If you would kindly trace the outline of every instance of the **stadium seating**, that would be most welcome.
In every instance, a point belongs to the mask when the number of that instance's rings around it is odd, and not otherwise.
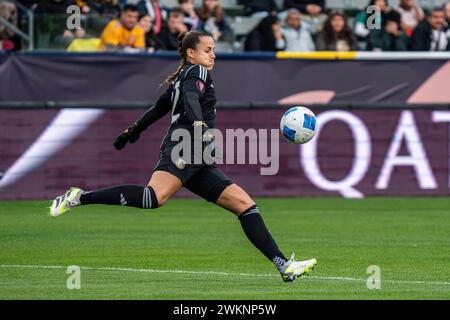
[[[218,43],[218,50],[228,52],[241,50],[243,41],[247,34],[260,22],[261,18],[244,16],[244,6],[239,4],[239,0],[220,0],[221,5],[229,19],[230,24],[234,31],[235,38],[229,42]],[[38,49],[66,49],[66,43],[55,43],[53,40],[55,32],[59,32],[59,29],[64,23],[65,16],[46,16],[44,20],[35,16],[35,41],[34,46]],[[334,10],[340,10],[346,13],[350,27],[354,28],[356,13],[365,8],[369,1],[367,0],[326,0],[326,9],[328,12]],[[111,17],[98,17],[90,15],[83,17],[83,25],[87,27],[87,37],[99,37],[104,26]],[[424,10],[445,4],[447,0],[415,0]],[[28,32],[28,17],[21,9],[20,22],[21,31]],[[160,0],[160,6],[168,9],[179,6],[177,0]],[[388,0],[389,5],[393,7],[397,6],[400,0]],[[283,0],[276,0],[279,9],[283,11]],[[201,0],[195,0],[195,4],[198,9],[201,7]],[[140,0],[127,0],[127,3],[136,4]],[[21,46],[25,48],[28,46]]]

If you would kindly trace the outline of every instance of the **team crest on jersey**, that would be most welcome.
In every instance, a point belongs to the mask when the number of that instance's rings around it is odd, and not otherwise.
[[[175,163],[175,166],[179,169],[181,170],[185,168],[186,163],[183,159],[179,158]]]
[[[197,88],[200,92],[204,93],[205,89],[205,85],[203,81],[199,80],[197,80],[196,84]]]

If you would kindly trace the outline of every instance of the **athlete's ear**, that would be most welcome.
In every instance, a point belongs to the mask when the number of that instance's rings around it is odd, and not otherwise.
[[[191,48],[188,48],[186,52],[187,56],[192,59],[194,58],[195,54],[195,50]]]

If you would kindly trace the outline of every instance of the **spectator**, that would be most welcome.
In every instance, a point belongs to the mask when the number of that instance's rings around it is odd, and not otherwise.
[[[66,29],[63,34],[62,37],[62,39],[58,39],[58,41],[62,42],[66,46],[76,39],[81,39],[85,38],[86,34],[86,33],[85,29],[81,27],[82,28],[71,30]]]
[[[76,1],[74,0],[43,0],[38,2],[38,4],[36,8],[36,14],[64,14],[65,16],[68,7],[72,5],[76,5]]]
[[[414,0],[401,0],[399,6],[394,9],[400,14],[401,18],[401,27],[408,37],[411,37],[414,29],[420,21],[421,22],[424,18],[424,13],[421,7],[416,4]]]
[[[81,38],[85,36],[85,32],[84,29],[74,30],[68,30],[67,25],[67,8],[73,5],[77,5],[75,0],[43,0],[38,3],[35,11],[36,15],[37,37],[38,41],[44,39],[49,42],[44,44],[45,48],[65,49],[71,41],[77,38]]]
[[[201,29],[210,33],[213,37],[215,41],[227,41],[231,42],[233,38],[233,32],[223,11],[220,5],[218,0],[202,0],[202,7],[199,15],[202,22]]]
[[[21,42],[20,37],[17,35],[10,29],[5,26],[0,22],[0,51],[15,51],[20,50]],[[2,1],[0,4],[0,16],[7,21],[12,25],[17,27],[18,14],[17,9],[14,3],[7,1]]]
[[[384,16],[383,20],[383,24],[381,29],[375,29],[370,31],[367,44],[367,50],[376,51],[408,51],[409,43],[409,39],[406,33],[401,29],[399,15],[396,11],[392,11]]]
[[[428,14],[426,19],[423,20],[414,30],[412,37],[412,51],[450,51],[450,43],[448,35],[448,27],[445,26],[445,19],[444,8],[433,8]]]
[[[19,1],[21,4],[28,8],[31,8],[33,5],[38,4],[39,0],[23,0]]]
[[[282,34],[281,28],[281,24],[278,17],[275,15],[269,15],[262,19],[260,23],[256,26],[254,30],[250,32],[245,41],[244,47],[246,51],[277,51],[285,49],[285,41]]]
[[[289,9],[293,8],[298,10],[300,13],[302,22],[311,34],[315,34],[321,31],[324,23],[328,16],[324,13],[325,5],[325,0],[284,0],[284,8]]]
[[[285,20],[286,26],[282,29],[282,33],[286,42],[285,51],[302,51],[306,52],[315,50],[315,46],[310,33],[302,24],[300,13],[297,9],[289,9]]]
[[[360,45],[360,49],[363,50],[367,49],[371,50],[374,48],[368,48],[369,35],[376,38],[380,35],[380,30],[384,27],[384,23],[386,15],[390,15],[391,22],[394,18],[400,25],[400,14],[396,11],[391,9],[387,4],[386,0],[371,0],[368,6],[365,10],[358,13],[356,17],[355,30],[355,34]],[[378,8],[380,15],[376,14],[376,11],[370,9],[371,6],[375,6]]]
[[[97,52],[101,41],[99,38],[81,38],[79,39],[74,39],[67,48],[68,53],[69,52]]]
[[[144,30],[145,36],[145,45],[147,52],[154,52],[159,49],[159,44],[155,34],[154,35],[153,29],[152,20],[150,16],[148,15],[144,15],[139,18],[139,26]]]
[[[356,38],[351,28],[348,26],[346,18],[344,14],[339,12],[333,12],[325,22],[323,30],[317,35],[316,40],[316,51],[353,51],[357,50],[357,43]]]
[[[184,16],[183,12],[178,9],[174,9],[170,11],[168,19],[166,24],[158,35],[158,40],[161,46],[161,50],[178,50],[178,45],[177,38],[180,33],[188,31],[187,26],[183,23]]]
[[[81,7],[82,12],[86,14],[92,14],[107,15],[116,17],[120,15],[121,9],[119,4],[119,0],[82,0],[84,1],[77,0],[77,4]]]
[[[243,5],[244,7],[244,15],[247,16],[260,16],[264,17],[270,14],[275,15],[278,10],[277,4],[276,4],[275,0],[238,0],[238,4]]]
[[[163,10],[161,8],[158,0],[141,0],[137,3],[137,7],[140,15],[148,14],[152,19],[152,23],[154,32],[157,36],[162,29],[164,22],[164,18],[165,14]]]
[[[187,26],[189,30],[195,30],[199,29],[200,25],[200,18],[196,11],[194,7],[194,0],[178,0],[179,8],[184,14],[184,22]]]
[[[86,14],[91,12],[91,9],[88,3],[87,4],[88,0],[75,0],[76,4],[80,7],[82,13]]]
[[[447,27],[450,27],[450,1],[448,2],[444,5],[445,17]]]
[[[101,38],[100,50],[122,50],[129,51],[133,49],[144,49],[145,45],[144,32],[140,26],[138,26],[138,11],[136,6],[132,5],[126,5],[123,10],[120,16],[120,19],[114,19],[109,22],[103,31]]]

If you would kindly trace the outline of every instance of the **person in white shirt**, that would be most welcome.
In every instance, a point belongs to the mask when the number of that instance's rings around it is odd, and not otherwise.
[[[401,18],[401,26],[402,28],[408,36],[411,36],[414,29],[417,25],[419,23],[423,20],[425,16],[423,11],[421,7],[416,4],[415,0],[401,0],[400,5],[394,9],[400,14]]]
[[[285,43],[285,51],[301,51],[306,52],[315,51],[315,45],[311,36],[310,32],[302,25],[301,21],[300,12],[296,9],[290,9],[287,14],[285,22],[286,26],[282,28],[282,33]]]
[[[412,42],[411,49],[414,51],[450,51],[450,32],[445,23],[444,7],[439,7],[431,10],[424,21],[421,22],[414,30],[412,37]]]

